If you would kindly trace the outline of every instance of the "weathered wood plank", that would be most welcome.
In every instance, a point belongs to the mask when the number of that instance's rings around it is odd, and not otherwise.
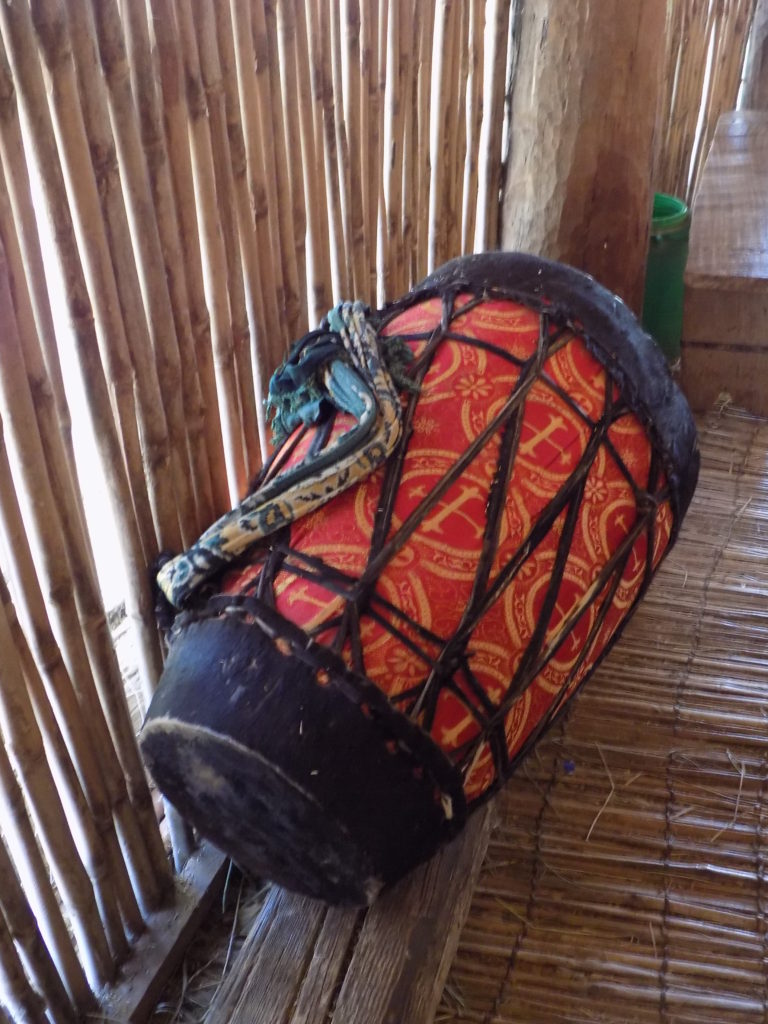
[[[212,845],[206,843],[191,855],[175,882],[177,897],[166,906],[151,914],[147,921],[147,928],[135,945],[132,956],[126,963],[116,984],[109,989],[101,1002],[102,1020],[120,1020],[124,1024],[141,1024],[149,1018],[168,980],[179,967],[188,946],[223,887],[228,858]]]
[[[381,897],[368,912],[327,907],[321,903],[273,888],[228,978],[205,1021],[212,1024],[334,1024],[427,1024],[432,1020],[456,947],[487,845],[491,810],[485,807],[472,818],[463,834],[434,858]]]
[[[764,237],[768,214],[768,113],[744,111],[721,116],[703,173],[700,188],[693,207],[689,257],[686,273],[682,349],[682,387],[695,410],[708,409],[723,391],[728,393],[735,402],[758,414],[768,414],[768,398],[764,384],[768,370],[768,249]]]
[[[483,808],[471,819],[464,833],[438,855],[380,898],[368,913],[340,992],[332,1018],[333,1024],[426,1024],[432,1020],[458,941],[487,846],[490,823],[490,808]]]

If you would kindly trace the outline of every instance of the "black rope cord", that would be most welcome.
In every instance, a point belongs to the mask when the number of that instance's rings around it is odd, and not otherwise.
[[[550,310],[539,308],[539,336],[536,352],[524,361],[491,342],[467,336],[452,327],[455,321],[489,298],[521,300],[499,288],[480,292],[454,309],[456,289],[443,293],[441,320],[434,330],[399,334],[401,340],[425,345],[408,369],[416,386],[406,400],[401,439],[386,465],[366,565],[360,578],[351,577],[318,558],[290,547],[288,527],[266,544],[261,573],[247,591],[274,609],[276,578],[283,572],[318,584],[345,603],[342,611],[307,632],[315,636],[335,631],[329,648],[338,655],[348,648],[353,671],[366,675],[365,654],[361,639],[361,620],[368,616],[424,663],[424,678],[389,700],[428,733],[434,724],[441,692],[450,692],[476,721],[476,734],[447,755],[466,775],[484,744],[489,743],[496,777],[484,799],[497,789],[511,770],[505,730],[506,717],[515,702],[554,657],[579,620],[599,601],[599,606],[583,647],[545,713],[514,758],[516,764],[563,709],[577,675],[593,652],[638,537],[645,531],[647,545],[643,579],[630,611],[631,615],[652,577],[657,508],[670,496],[661,459],[654,447],[645,489],[633,476],[610,439],[609,428],[632,412],[622,399],[614,400],[614,381],[606,367],[603,411],[596,421],[546,373],[545,362],[579,333],[579,325],[556,321]],[[452,636],[442,636],[418,622],[375,590],[380,575],[450,488],[487,446],[498,441],[498,451],[487,503],[481,550],[468,602]],[[458,457],[445,476],[393,532],[392,519],[418,402],[418,390],[439,348],[446,341],[467,345],[502,358],[517,372],[516,382],[499,412]],[[548,502],[515,554],[490,579],[497,553],[508,488],[520,443],[526,396],[537,381],[545,385],[577,415],[591,433],[575,470]],[[588,589],[588,600],[583,600],[555,643],[546,648],[546,637],[580,516],[587,477],[601,448],[607,451],[632,490],[637,508],[636,522]],[[502,700],[494,704],[472,670],[470,642],[475,629],[562,515],[563,526],[537,624]],[[280,449],[261,478],[273,475],[291,454]],[[405,308],[397,302],[381,316],[380,331]],[[317,446],[325,445],[331,430],[327,423]]]

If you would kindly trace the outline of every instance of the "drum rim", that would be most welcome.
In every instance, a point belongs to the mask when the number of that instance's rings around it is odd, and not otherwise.
[[[592,355],[599,360],[618,385],[627,404],[649,432],[662,457],[669,488],[674,519],[671,547],[695,491],[700,463],[697,431],[688,402],[673,378],[661,350],[643,328],[625,302],[586,273],[575,268],[526,253],[497,251],[459,257],[441,266],[400,299],[384,307],[378,314],[380,329],[406,309],[431,298],[469,291],[486,291],[491,298],[507,299],[549,314],[555,322],[569,323]]]

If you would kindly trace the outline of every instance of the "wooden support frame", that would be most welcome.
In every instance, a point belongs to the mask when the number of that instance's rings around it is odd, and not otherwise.
[[[207,1015],[206,1024],[336,1024],[428,1024],[432,1021],[456,949],[487,847],[493,812],[488,804],[472,817],[465,831],[437,855],[385,893],[367,911],[332,907],[273,887],[229,975]]]
[[[117,981],[102,998],[100,1007],[103,1021],[118,1020],[126,1024],[142,1024],[149,1019],[168,980],[180,966],[187,948],[223,887],[229,860],[222,852],[206,842],[192,854],[175,880],[175,898],[165,906],[149,916],[146,930],[136,944]]]

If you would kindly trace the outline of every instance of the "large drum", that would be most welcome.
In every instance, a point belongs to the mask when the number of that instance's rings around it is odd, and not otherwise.
[[[673,541],[695,486],[699,460],[693,420],[656,347],[620,300],[578,271],[527,256],[498,253],[456,260],[437,271],[407,297],[376,314],[348,308],[300,343],[275,381],[274,400],[286,436],[248,499],[159,574],[164,593],[181,609],[172,629],[169,659],[142,733],[143,750],[158,786],[190,821],[245,868],[296,890],[336,902],[365,903],[460,830],[469,812],[496,791],[605,655],[636,607]]]

